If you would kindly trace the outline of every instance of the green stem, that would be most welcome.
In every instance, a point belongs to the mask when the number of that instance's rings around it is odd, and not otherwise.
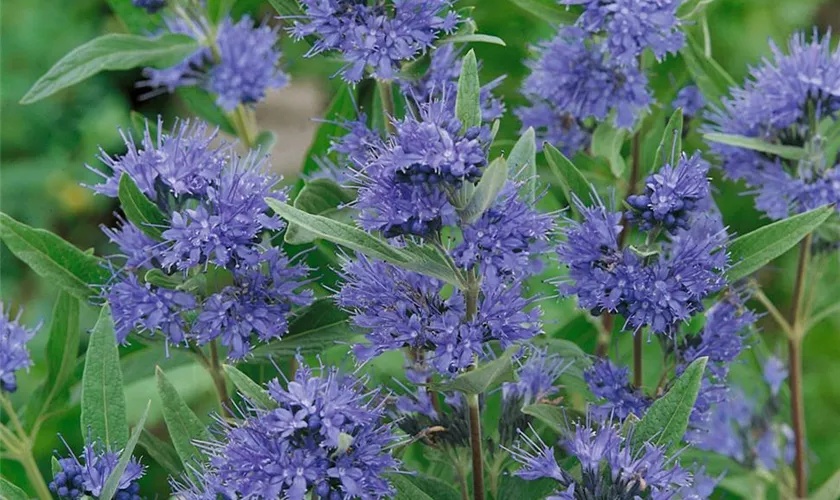
[[[383,111],[385,129],[389,134],[394,132],[393,124],[391,120],[394,118],[395,110],[392,87],[392,82],[389,80],[376,80]]]
[[[220,406],[224,415],[228,417],[233,417],[230,404],[225,377],[221,365],[216,340],[214,339],[210,344],[210,354],[208,370],[213,381],[219,400]]]
[[[803,384],[802,365],[802,345],[804,336],[803,325],[808,324],[802,317],[802,300],[809,265],[812,235],[808,234],[801,243],[789,323],[793,331],[793,335],[789,336],[789,383],[791,394],[791,401],[792,421],[794,433],[795,451],[794,469],[796,480],[796,493],[798,497],[803,498],[807,497],[807,474],[805,456],[805,410],[802,389]]]
[[[250,112],[244,107],[246,106],[239,104],[231,115],[232,120],[238,136],[245,146],[249,149],[254,149],[256,145],[256,134],[253,129],[252,122],[253,120]]]
[[[52,496],[32,454],[32,444],[14,408],[11,403],[7,398],[5,394],[0,393],[0,404],[2,404],[3,409],[8,415],[13,427],[17,432],[17,443],[12,444],[14,456],[23,466],[27,477],[30,483],[35,489],[38,496],[41,500],[51,500]],[[5,432],[11,432],[7,428]]]
[[[484,500],[485,496],[483,459],[480,403],[478,394],[469,394],[467,400],[469,417],[470,439],[472,455],[473,496],[474,500]],[[468,322],[476,315],[478,298],[480,291],[479,281],[475,273],[471,269],[468,273],[467,286],[465,291],[466,311],[465,320]]]

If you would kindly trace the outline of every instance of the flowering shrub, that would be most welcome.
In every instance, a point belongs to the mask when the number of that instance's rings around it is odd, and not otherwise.
[[[115,204],[114,217],[101,227],[111,251],[83,251],[58,236],[0,214],[0,237],[12,252],[59,292],[48,330],[29,325],[7,305],[0,312],[0,443],[5,454],[23,464],[27,485],[0,479],[3,498],[132,500],[156,496],[164,483],[175,498],[382,499],[706,499],[739,489],[805,499],[809,490],[801,363],[802,339],[815,321],[832,313],[834,306],[812,313],[810,258],[837,250],[840,52],[831,50],[828,36],[795,33],[785,51],[777,46],[739,87],[696,39],[710,36],[703,2],[672,0],[575,0],[516,2],[553,22],[554,33],[535,46],[511,117],[500,94],[503,77],[486,81],[472,45],[505,43],[478,31],[472,12],[453,0],[271,0],[276,16],[258,19],[228,1],[134,0],[119,11],[133,34],[105,35],[71,52],[35,83],[22,102],[37,102],[100,71],[139,68],[144,98],[178,92],[196,117],[139,119],[121,133],[125,151],[101,154],[90,168],[101,180],[84,186]],[[259,129],[255,106],[290,83],[288,53],[333,61],[338,92],[323,116],[300,177],[284,180],[271,169],[272,134]],[[712,172],[743,183],[772,222],[743,235],[726,226]],[[798,245],[799,257],[790,317],[785,317],[750,276]],[[147,396],[124,379],[133,357],[157,365],[155,412],[128,412],[127,403]],[[77,400],[83,446],[75,450],[45,425],[66,403]],[[771,353],[757,324],[765,311],[788,337],[788,362]],[[206,370],[218,402],[184,395],[185,366]],[[48,363],[41,385],[21,383],[38,336],[46,336]],[[33,453],[39,433],[56,449],[49,478]],[[81,305],[99,311],[91,334],[79,332]],[[756,369],[753,386],[740,388],[731,375],[736,366]],[[500,122],[518,119],[519,134],[508,138]],[[545,304],[564,304],[561,320],[544,313]],[[836,478],[809,498],[829,499]],[[678,87],[665,68],[685,68]],[[281,53],[279,39],[302,46]]]

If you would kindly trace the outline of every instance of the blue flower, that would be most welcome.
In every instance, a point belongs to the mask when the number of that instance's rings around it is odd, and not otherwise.
[[[643,194],[628,196],[627,203],[633,208],[626,212],[627,219],[637,224],[641,230],[648,231],[659,226],[671,231],[677,228],[688,229],[690,219],[694,214],[708,210],[711,203],[710,194],[710,184],[707,176],[710,166],[698,152],[689,157],[682,153],[676,165],[664,165],[655,173],[646,178]]]
[[[14,319],[9,316],[8,311],[3,311],[3,306],[0,302],[0,390],[8,392],[15,392],[17,388],[16,371],[23,369],[27,369],[32,363],[26,343],[34,337],[39,327],[30,329],[18,322],[22,309]]]
[[[840,106],[840,91],[836,83],[840,78],[840,51],[831,52],[829,36],[820,37],[815,33],[809,43],[803,33],[797,33],[790,40],[787,54],[771,42],[772,56],[751,70],[751,75],[742,86],[731,90],[732,97],[724,100],[723,108],[710,113],[710,131],[754,137],[771,143],[801,147],[818,152],[800,161],[786,160],[774,155],[728,145],[712,143],[712,150],[720,156],[725,175],[732,180],[743,180],[756,197],[756,207],[773,219],[780,219],[824,205],[840,202],[840,171],[833,158],[826,158],[821,155],[826,139],[815,126],[827,118],[836,119]]]
[[[111,228],[102,225],[101,228],[111,242],[116,244],[122,253],[112,257],[124,258],[126,267],[134,269],[147,269],[153,267],[159,257],[160,249],[160,244],[144,233],[132,223],[125,221],[121,216],[116,215],[118,226]]]
[[[556,384],[558,379],[571,364],[557,354],[548,354],[547,348],[530,348],[526,359],[520,363],[516,371],[518,379],[516,382],[507,382],[502,385],[503,398],[507,401],[516,400],[521,405],[535,403],[540,401],[556,392],[558,388]]]
[[[277,28],[272,28],[264,24],[256,26],[248,16],[244,16],[241,20],[234,24],[230,18],[225,19],[218,28],[217,40],[219,60],[208,72],[208,89],[217,96],[216,103],[224,109],[230,111],[240,104],[252,104],[263,100],[267,90],[281,88],[287,85],[289,77],[278,68],[281,52],[275,47],[278,41]]]
[[[268,384],[268,394],[275,407],[263,408],[249,400],[236,421],[230,422],[219,419],[220,425],[216,439],[199,445],[211,458],[199,472],[200,478],[186,480],[177,493],[188,498],[235,497],[304,499],[308,492],[314,492],[321,498],[387,498],[395,493],[385,475],[399,468],[399,461],[392,456],[391,448],[399,442],[391,424],[384,423],[385,411],[380,394],[365,387],[367,380],[341,374],[334,368],[321,367],[319,375],[303,363],[295,376],[284,388],[276,378]]]
[[[166,0],[132,0],[132,4],[134,7],[141,8],[145,10],[150,14],[154,14],[166,6]]]
[[[57,460],[60,468],[49,485],[49,489],[62,499],[73,500],[86,496],[95,498],[99,497],[106,482],[111,473],[115,469],[121,454],[102,450],[103,446],[99,444],[87,444],[84,448],[82,456],[83,463],[75,455]],[[142,477],[145,471],[145,467],[132,457],[119,480],[117,491],[113,498],[117,500],[140,500],[138,479]]]
[[[410,61],[423,54],[441,34],[452,32],[457,27],[458,17],[451,9],[453,0],[394,0],[392,6],[388,7],[380,3],[369,4],[342,0],[300,0],[305,12],[301,19],[297,19],[290,31],[293,37],[298,40],[308,36],[317,36],[316,40],[307,55],[311,56],[322,52],[335,50],[341,52],[346,64],[341,73],[345,81],[357,83],[368,70],[373,77],[387,80],[395,78],[403,62]]]
[[[167,68],[145,68],[142,75],[147,79],[138,83],[138,87],[145,87],[153,89],[151,95],[165,91],[171,93],[180,87],[200,85],[205,79],[205,68],[213,59],[212,49],[204,45],[211,31],[210,24],[203,13],[193,13],[188,14],[189,19],[165,15],[163,19],[166,31],[175,34],[189,36],[201,45],[183,60]]]
[[[705,106],[706,102],[699,88],[695,85],[689,85],[679,90],[671,105],[673,109],[681,108],[685,117],[694,117],[700,114]]]
[[[581,129],[582,122],[588,119],[605,120],[614,112],[614,124],[621,128],[632,128],[639,116],[646,112],[653,101],[647,86],[647,78],[637,65],[621,65],[602,50],[601,42],[594,40],[579,28],[568,27],[560,30],[555,38],[538,46],[539,58],[529,63],[531,73],[524,82],[522,92],[530,102],[530,106],[516,110],[525,128],[533,126],[544,140],[562,138],[562,142],[552,144],[565,151],[573,153],[585,144],[590,128]]]
[[[789,374],[785,365],[778,357],[772,356],[765,361],[762,373],[763,378],[770,388],[771,393],[775,398]]]
[[[183,344],[187,341],[188,326],[184,316],[197,308],[197,301],[190,293],[154,286],[148,283],[141,283],[135,274],[128,274],[125,278],[112,285],[105,296],[110,305],[115,325],[115,332],[118,343],[126,343],[129,333],[134,332],[151,336],[157,332],[163,333],[170,344]]]
[[[631,414],[640,417],[646,412],[652,401],[645,397],[639,389],[632,386],[629,381],[629,368],[616,366],[609,359],[598,359],[584,373],[584,379],[588,385],[590,390],[599,401],[599,405],[591,407],[592,413],[603,418],[614,417],[621,422]]]
[[[646,49],[650,49],[660,61],[667,53],[677,53],[686,41],[681,30],[681,22],[677,15],[677,9],[681,6],[682,0],[559,0],[560,3],[568,5],[584,5],[585,10],[578,20],[576,25],[593,34],[603,34],[606,38],[605,48],[621,63],[627,65],[635,64],[636,60]]]

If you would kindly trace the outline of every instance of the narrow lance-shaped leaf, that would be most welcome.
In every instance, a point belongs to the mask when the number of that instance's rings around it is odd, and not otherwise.
[[[307,182],[295,199],[293,206],[308,213],[319,215],[342,222],[348,220],[354,210],[346,206],[354,200],[355,196],[353,192],[340,186],[335,182],[329,179],[316,179]],[[301,244],[310,243],[318,237],[293,223],[289,223],[284,236],[286,243],[297,245]]]
[[[123,173],[120,179],[118,189],[118,195],[122,209],[127,219],[131,222],[144,233],[153,239],[160,241],[162,238],[162,229],[166,224],[166,218],[157,206],[150,200],[145,195],[131,178],[128,174]]]
[[[702,357],[694,361],[689,365],[667,393],[653,403],[645,415],[633,429],[632,438],[633,449],[640,449],[643,444],[649,442],[655,445],[664,447],[669,450],[675,448],[679,443],[687,430],[689,418],[700,389],[705,368],[708,358]]]
[[[435,500],[461,500],[460,493],[447,483],[437,478],[422,474],[400,474],[401,477],[408,480],[412,485],[429,497]]]
[[[81,428],[83,437],[90,435],[91,440],[101,439],[105,446],[115,451],[124,448],[128,440],[128,429],[126,421],[126,406],[123,385],[123,380],[113,322],[109,306],[101,308],[99,317],[90,337],[82,381],[81,404]]]
[[[706,55],[701,45],[692,37],[690,33],[686,33],[686,43],[681,52],[687,68],[706,100],[714,106],[720,106],[722,97],[726,95],[736,84],[733,78],[713,59]]]
[[[622,146],[627,135],[627,130],[616,128],[608,121],[604,121],[598,124],[598,125],[593,133],[591,147],[592,154],[595,156],[600,156],[608,160],[611,171],[616,178],[620,178],[623,174],[626,167],[624,159],[621,153]]]
[[[537,153],[535,132],[533,127],[529,127],[522,135],[515,144],[507,158],[508,170],[515,176],[514,178],[525,182],[526,193],[528,201],[535,202],[537,179],[536,154]]]
[[[513,355],[519,350],[519,346],[512,346],[496,359],[484,364],[473,370],[461,374],[450,381],[439,384],[440,390],[461,392],[467,394],[482,394],[504,382],[510,382],[516,380],[512,362]]]
[[[218,126],[223,131],[231,135],[236,135],[236,131],[229,116],[216,106],[214,100],[207,91],[197,87],[181,87],[176,90],[176,95],[182,99],[191,112],[207,122]]]
[[[441,40],[441,43],[485,43],[502,46],[506,46],[506,43],[500,38],[495,36],[476,33],[471,34],[457,35]]]
[[[0,498],[7,500],[29,500],[29,496],[21,489],[4,478],[0,477]]]
[[[490,164],[485,170],[478,184],[472,194],[467,204],[461,212],[461,216],[464,221],[468,223],[472,223],[479,219],[483,213],[495,203],[499,193],[504,186],[507,180],[508,168],[507,163],[503,157],[499,157]]]
[[[530,415],[547,424],[556,431],[565,430],[568,419],[567,414],[563,408],[557,405],[545,404],[536,404],[526,405],[521,409],[524,414]]]
[[[754,272],[777,257],[783,254],[794,246],[808,234],[815,230],[835,212],[836,208],[832,206],[824,206],[765,226],[737,238],[730,243],[727,249],[730,254],[730,260],[733,264],[726,273],[726,277],[730,282],[734,282]]]
[[[177,453],[183,463],[187,465],[202,458],[202,452],[195,446],[194,441],[208,441],[212,438],[206,427],[189,407],[166,376],[159,366],[156,369],[156,379],[157,391],[162,404],[162,411],[170,437]]]
[[[184,469],[180,459],[172,445],[159,439],[148,431],[144,430],[139,438],[138,443],[154,461],[163,467],[170,475],[175,476],[179,475]]]
[[[458,87],[456,99],[456,116],[461,122],[464,130],[481,125],[480,85],[477,62],[474,51],[470,50],[463,59],[461,71],[458,82]]]
[[[111,500],[117,492],[120,480],[128,465],[144,427],[151,403],[151,401],[149,401],[141,417],[122,451],[118,462],[114,469],[112,470],[105,483],[98,498],[100,500]]]
[[[709,141],[749,149],[778,156],[787,159],[797,161],[806,158],[808,153],[804,148],[800,147],[775,144],[764,141],[759,138],[736,135],[732,134],[712,133],[708,133],[703,136]]]
[[[136,7],[131,0],[106,0],[108,5],[111,9],[125,26],[129,32],[138,35],[145,35],[149,33],[154,33],[162,24],[162,16],[159,12],[154,14],[150,14],[143,9]]]
[[[105,284],[110,276],[101,259],[80,250],[49,231],[34,228],[19,222],[5,214],[0,213],[0,236],[12,252],[43,278],[81,300],[87,300],[98,292],[93,286]]]
[[[263,360],[267,362],[274,358],[286,358],[294,356],[299,352],[304,354],[318,353],[340,342],[348,342],[356,335],[349,329],[347,313],[340,309],[331,298],[321,298],[301,311],[290,320],[288,333],[280,339],[258,346],[253,352],[253,360]]]
[[[387,477],[396,491],[396,495],[394,498],[398,500],[435,500],[416,485],[406,476],[402,474],[392,474]]]
[[[835,500],[840,498],[840,470],[837,470],[814,494],[809,497],[809,500]]]
[[[550,169],[560,184],[562,190],[568,204],[574,209],[572,202],[572,194],[577,195],[582,202],[587,203],[591,189],[590,184],[583,175],[577,168],[564,154],[554,147],[547,143],[544,143],[544,150]]]
[[[669,120],[657,149],[653,165],[649,166],[651,172],[655,172],[664,164],[675,166],[679,158],[682,151],[683,113],[682,108],[678,108],[673,114]]]
[[[272,409],[277,407],[276,403],[269,395],[266,390],[241,371],[234,367],[229,365],[224,365],[224,370],[239,392],[253,404],[265,409]]]
[[[578,15],[574,12],[556,2],[556,0],[511,0],[512,3],[539,19],[554,25],[570,25],[576,22]]]
[[[199,48],[197,42],[189,36],[177,34],[166,34],[152,38],[147,36],[120,34],[108,34],[81,45],[62,58],[44,75],[39,79],[20,101],[23,104],[31,104],[47,97],[59,91],[82,81],[102,71],[131,69],[137,67],[167,67],[180,62]]]

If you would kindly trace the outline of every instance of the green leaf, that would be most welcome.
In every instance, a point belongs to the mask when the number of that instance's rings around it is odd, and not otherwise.
[[[840,496],[840,470],[837,470],[814,494],[809,497],[809,500],[837,500]]]
[[[620,178],[624,173],[626,165],[621,153],[622,146],[627,134],[626,130],[617,128],[612,125],[608,119],[598,124],[593,134],[592,138],[591,151],[594,156],[600,156],[606,159],[609,163],[611,171],[616,178]]]
[[[211,441],[211,435],[205,426],[189,407],[165,375],[162,369],[158,366],[155,371],[156,377],[157,391],[162,404],[162,412],[171,439],[175,449],[182,462],[186,465],[202,459],[203,455],[200,449],[195,446],[194,441]]]
[[[678,108],[673,114],[669,120],[655,154],[654,164],[649,166],[649,172],[655,172],[662,166],[666,164],[673,166],[677,165],[682,149],[683,113],[682,108]]]
[[[172,445],[163,441],[144,429],[140,436],[138,443],[154,461],[163,467],[171,476],[177,476],[181,474],[184,469],[180,459]]]
[[[236,0],[207,0],[206,6],[209,19],[216,25],[220,23],[230,11]]]
[[[592,191],[591,185],[584,176],[571,161],[561,152],[553,146],[544,142],[544,152],[550,168],[560,185],[567,202],[574,209],[573,199],[572,194],[577,195],[583,204],[588,204],[589,200],[588,196]]]
[[[713,133],[706,133],[703,137],[709,141],[749,149],[778,156],[782,158],[796,161],[801,160],[807,157],[808,153],[805,149],[801,147],[782,145],[770,143],[754,137],[749,137],[731,134]]]
[[[441,256],[426,247],[410,244],[402,248],[393,247],[383,240],[360,229],[320,216],[310,214],[272,198],[267,198],[266,203],[280,216],[288,221],[298,224],[319,237],[372,257],[436,278],[457,286],[460,284],[454,272]]]
[[[458,82],[458,88],[456,98],[456,116],[461,122],[464,130],[481,125],[482,120],[480,100],[480,85],[477,62],[474,51],[470,50],[463,59],[461,71]]]
[[[252,360],[293,357],[299,350],[302,355],[321,352],[340,341],[349,341],[354,335],[348,324],[348,315],[337,306],[331,298],[320,298],[299,313],[290,321],[288,333],[280,339],[259,346],[253,350]]]
[[[223,131],[231,135],[236,135],[236,131],[229,117],[216,106],[214,99],[204,90],[198,87],[181,87],[176,90],[176,94],[183,100],[186,105],[193,113],[206,122],[216,125]]]
[[[523,414],[532,416],[548,425],[556,431],[559,431],[566,428],[567,414],[563,408],[555,405],[547,404],[533,404],[524,406],[521,410]]]
[[[51,471],[53,478],[57,473],[62,471],[62,468],[57,458],[54,454],[51,458]]]
[[[162,239],[162,227],[166,226],[166,218],[157,206],[150,200],[145,195],[127,173],[123,173],[119,181],[118,194],[120,203],[126,218],[144,233],[153,239],[159,241]]]
[[[137,67],[168,67],[181,61],[199,49],[197,42],[189,36],[177,34],[166,34],[153,38],[138,35],[108,34],[81,45],[62,58],[44,75],[37,81],[21,100],[21,104],[31,104],[47,97],[61,90],[84,80],[102,71],[113,70],[125,70]]]
[[[515,374],[512,362],[513,355],[519,350],[519,346],[512,346],[496,359],[481,365],[475,369],[461,374],[450,381],[444,382],[437,385],[441,391],[455,391],[470,395],[484,393],[504,382],[510,382],[515,380]]]
[[[147,283],[149,283],[155,286],[166,288],[176,288],[183,287],[185,283],[183,279],[183,274],[179,272],[174,275],[168,275],[160,269],[156,268],[147,271],[142,279]]]
[[[128,465],[144,427],[145,422],[152,401],[149,401],[142,415],[121,453],[119,460],[117,464],[108,477],[98,497],[99,500],[111,500],[117,491],[119,487],[120,480]]]
[[[322,178],[308,181],[294,200],[294,207],[311,214],[319,215],[342,222],[349,221],[353,211],[345,206],[356,198],[352,191],[339,186],[336,182],[329,179]],[[286,243],[297,245],[301,244],[310,243],[316,239],[316,235],[293,223],[289,223],[285,233],[284,239]]]
[[[678,445],[686,432],[690,415],[699,392],[705,368],[708,358],[702,357],[692,362],[664,396],[655,401],[633,431],[632,439],[633,449],[639,449],[646,441],[658,446],[663,446],[670,450]]]
[[[508,170],[513,173],[514,178],[525,181],[527,198],[532,204],[535,201],[537,181],[536,152],[537,154],[535,132],[533,127],[529,127],[522,135],[515,144],[511,150],[507,160]]]
[[[239,392],[252,403],[257,405],[264,409],[272,409],[277,407],[277,403],[270,397],[265,389],[255,382],[249,377],[236,368],[230,365],[224,365],[224,370]]]
[[[474,33],[472,34],[456,35],[444,39],[439,43],[485,43],[502,46],[506,46],[505,42],[500,38],[495,36],[483,34]]]
[[[138,35],[143,35],[156,32],[159,27],[163,24],[161,13],[150,14],[144,10],[133,5],[132,0],[105,0],[109,6],[129,32]]]
[[[269,2],[276,11],[283,17],[300,17],[303,13],[297,0],[269,0]]]
[[[423,474],[399,475],[409,481],[412,485],[432,499],[437,500],[460,500],[460,493],[447,483],[439,479]]]
[[[0,477],[0,498],[7,500],[29,500],[29,496],[21,489],[10,482],[4,478]]]
[[[393,500],[436,500],[421,489],[411,481],[407,475],[399,474],[392,474],[387,477],[396,491],[396,495]]]
[[[265,154],[269,154],[272,150],[277,141],[277,137],[276,133],[270,130],[263,130],[257,136],[254,149],[256,149]]]
[[[45,362],[47,366],[47,372],[44,383],[35,397],[27,406],[27,420],[31,426],[37,418],[45,414],[57,400],[59,395],[65,392],[75,368],[80,344],[79,312],[80,308],[79,300],[65,292],[60,291],[52,312],[49,337],[45,351]]]
[[[570,25],[576,22],[578,15],[567,8],[558,4],[555,0],[511,0],[511,2],[534,16],[551,24],[558,25]]]
[[[124,448],[128,440],[128,429],[126,421],[126,407],[122,375],[113,322],[109,306],[105,306],[101,309],[98,321],[94,327],[89,342],[82,381],[81,402],[81,428],[83,437],[89,435],[92,440],[101,439],[108,449],[117,450]]]
[[[460,214],[463,220],[467,223],[472,223],[479,219],[484,212],[496,202],[498,194],[504,186],[507,180],[508,168],[507,163],[503,157],[499,157],[490,164],[485,170],[479,182],[473,192],[468,202]]]
[[[110,276],[101,259],[80,250],[49,231],[34,228],[19,222],[5,214],[0,213],[0,236],[12,252],[41,277],[81,300],[87,300],[99,292],[92,286],[106,283]]]
[[[730,254],[730,261],[734,263],[727,272],[726,276],[729,282],[734,282],[752,273],[793,247],[808,234],[816,229],[837,210],[832,206],[823,206],[762,227],[754,231],[737,238],[730,243],[727,249]]]
[[[302,170],[304,174],[308,175],[320,170],[318,159],[328,154],[332,139],[346,135],[347,131],[341,124],[343,120],[351,120],[355,118],[357,113],[354,98],[353,90],[346,84],[342,84],[339,88],[325,112],[305,157],[305,162]]]
[[[557,490],[557,482],[551,478],[542,478],[535,480],[529,481],[513,475],[507,475],[502,477],[498,498],[501,500],[511,499],[510,500],[518,499],[543,500]]]
[[[135,133],[142,137],[148,129],[149,135],[153,138],[155,138],[159,132],[158,127],[158,120],[150,120],[145,116],[137,111],[131,110],[129,114],[130,121]]]
[[[214,264],[208,264],[202,273],[193,276],[176,287],[179,290],[185,291],[207,297],[221,291],[228,286],[233,285],[234,281],[233,272],[229,269],[218,266]]]
[[[721,97],[728,94],[730,88],[737,86],[733,78],[715,61],[706,55],[703,48],[690,34],[686,33],[686,44],[680,52],[692,77],[706,100],[714,106],[721,106]]]

